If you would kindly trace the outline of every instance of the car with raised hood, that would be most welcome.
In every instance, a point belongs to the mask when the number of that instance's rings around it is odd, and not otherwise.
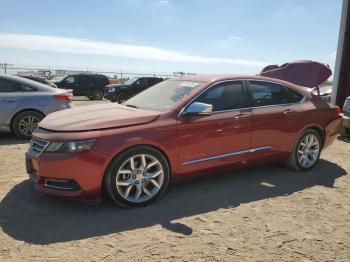
[[[235,166],[246,166],[264,162],[276,162],[285,163],[294,170],[305,171],[315,166],[323,149],[330,145],[337,136],[342,122],[339,108],[329,104],[315,95],[296,85],[281,80],[256,76],[235,76],[197,75],[167,80],[153,86],[130,99],[124,105],[114,104],[95,105],[82,108],[76,108],[52,114],[44,119],[36,130],[26,157],[27,172],[34,181],[36,190],[45,193],[64,197],[83,198],[100,198],[104,190],[118,204],[125,206],[136,206],[145,205],[159,198],[166,190],[170,182],[200,174],[213,172],[217,173]]]
[[[154,77],[137,77],[135,78],[131,78],[129,79],[125,82],[121,84],[115,84],[107,85],[104,92],[105,94],[105,98],[113,102],[123,103],[125,101],[136,94],[141,92],[154,85],[164,80],[162,78]]]
[[[73,106],[71,102],[72,98],[72,94],[63,89],[53,88],[48,86],[31,80],[16,76],[0,75],[0,131],[7,132],[13,132],[18,138],[30,139],[33,132],[43,118],[53,112],[65,109],[69,109]]]

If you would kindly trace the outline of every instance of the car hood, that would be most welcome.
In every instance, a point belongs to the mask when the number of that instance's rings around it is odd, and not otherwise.
[[[148,111],[124,106],[117,104],[102,104],[100,105],[96,105],[79,107],[60,111],[51,114],[46,117],[40,122],[39,127],[50,131],[67,132],[89,131],[120,127],[143,124],[151,122],[158,118],[161,112],[153,111]]]

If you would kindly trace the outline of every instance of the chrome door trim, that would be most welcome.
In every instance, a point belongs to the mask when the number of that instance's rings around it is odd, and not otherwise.
[[[267,150],[273,148],[270,146],[262,146],[264,147],[260,147],[249,149],[244,150],[240,151],[237,151],[229,153],[217,155],[199,159],[194,160],[182,163],[182,165],[186,165],[193,164],[201,162],[223,158],[231,156],[244,154],[248,153],[252,153],[258,151]]]

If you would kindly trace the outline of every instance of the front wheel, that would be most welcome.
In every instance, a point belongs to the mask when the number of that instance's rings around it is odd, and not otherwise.
[[[312,129],[307,129],[301,134],[299,138],[295,144],[290,156],[287,162],[288,167],[294,170],[299,171],[305,171],[310,169],[314,167],[319,159],[322,148],[322,141],[320,135],[316,130]]]
[[[103,91],[99,89],[94,89],[92,93],[90,97],[89,95],[89,99],[94,100],[102,100],[104,95],[104,92]]]
[[[128,150],[122,153],[112,161],[106,173],[104,185],[107,191],[114,202],[120,205],[129,207],[146,205],[160,198],[167,188],[170,180],[170,169],[167,160],[162,153],[152,147],[140,146]]]

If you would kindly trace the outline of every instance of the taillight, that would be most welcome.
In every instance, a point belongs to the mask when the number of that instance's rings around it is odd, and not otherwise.
[[[337,106],[335,108],[337,116],[338,118],[341,113],[341,108]]]
[[[55,98],[59,100],[65,101],[69,102],[68,101],[70,102],[73,98],[73,95],[69,93],[65,94],[62,94],[54,95]]]

